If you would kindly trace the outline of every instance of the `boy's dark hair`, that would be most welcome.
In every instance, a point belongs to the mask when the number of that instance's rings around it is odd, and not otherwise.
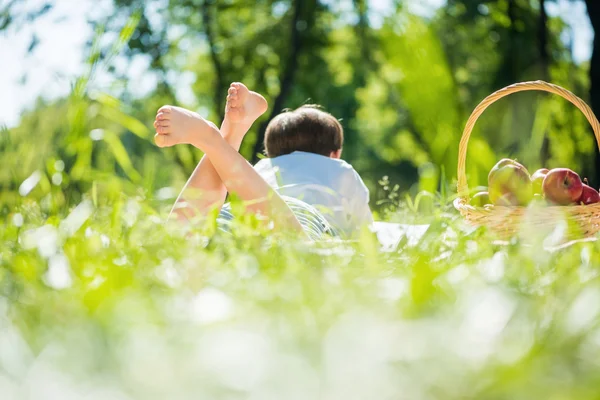
[[[336,118],[315,105],[304,105],[295,110],[281,113],[272,120],[267,127],[264,140],[265,151],[268,157],[275,157],[291,153],[295,151],[303,151],[328,156],[334,151],[340,150],[343,145],[343,128]]]

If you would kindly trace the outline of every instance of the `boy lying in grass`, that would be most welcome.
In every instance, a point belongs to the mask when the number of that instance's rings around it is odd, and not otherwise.
[[[220,218],[226,220],[232,218],[228,205],[223,206],[228,191],[234,193],[246,202],[248,210],[268,217],[277,229],[291,229],[304,232],[314,240],[327,234],[351,236],[373,220],[368,204],[369,193],[361,178],[349,164],[340,159],[343,145],[343,128],[333,116],[313,106],[303,106],[296,110],[280,114],[269,123],[265,136],[265,147],[268,158],[262,160],[253,168],[238,152],[244,136],[252,125],[267,109],[267,102],[260,94],[250,91],[242,83],[232,83],[228,92],[225,117],[220,130],[213,123],[186,109],[167,105],[159,108],[154,124],[156,131],[155,140],[158,146],[165,147],[181,144],[191,144],[202,150],[205,154],[189,179],[175,203],[170,216],[184,222],[205,216],[215,207],[220,208]]]

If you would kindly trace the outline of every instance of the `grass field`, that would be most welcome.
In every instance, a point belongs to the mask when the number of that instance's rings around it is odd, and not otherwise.
[[[53,80],[68,80],[72,92],[62,97],[39,98],[14,127],[0,127],[0,400],[592,400],[600,400],[600,243],[594,240],[565,242],[562,236],[570,227],[559,221],[546,232],[525,224],[517,237],[501,242],[484,229],[468,228],[452,206],[460,136],[471,111],[484,97],[508,83],[545,78],[591,100],[598,89],[586,63],[572,61],[574,38],[566,19],[544,11],[544,1],[446,1],[431,19],[414,16],[405,2],[391,1],[379,27],[370,26],[369,1],[263,1],[114,1],[115,15],[92,22],[95,30],[84,50],[80,75],[69,77],[60,68]],[[250,216],[234,222],[232,234],[222,233],[213,222],[187,232],[164,222],[173,199],[203,154],[186,146],[157,149],[152,126],[156,110],[164,104],[184,105],[219,123],[230,79],[244,82],[267,97],[272,111],[254,125],[241,150],[248,159],[261,151],[261,125],[282,109],[316,101],[341,120],[345,130],[344,155],[371,188],[371,204],[381,221],[430,227],[386,247],[368,231],[357,240],[313,243],[276,235]],[[501,101],[479,119],[467,158],[469,186],[485,183],[490,169],[501,157],[517,157],[533,171],[539,167],[570,167],[594,181],[596,147],[584,114],[559,97],[538,97],[530,94]],[[34,21],[59,2],[45,1],[38,14],[20,11],[23,1],[10,1],[0,13],[0,34]],[[24,85],[45,68],[29,57],[30,72],[11,59]],[[35,29],[27,54],[48,38]],[[143,95],[140,86],[155,86]]]
[[[460,218],[449,211],[426,218],[431,228],[417,240],[402,240],[394,251],[380,251],[380,245],[370,234],[355,243],[306,243],[288,239],[277,240],[250,222],[237,226],[234,235],[218,234],[209,240],[203,231],[185,236],[165,225],[149,204],[132,198],[105,207],[86,200],[62,216],[45,215],[37,204],[23,205],[0,221],[0,388],[2,399],[528,399],[596,399],[600,382],[600,288],[598,276],[600,246],[593,241],[547,251],[543,242],[496,244],[484,230],[463,230]]]

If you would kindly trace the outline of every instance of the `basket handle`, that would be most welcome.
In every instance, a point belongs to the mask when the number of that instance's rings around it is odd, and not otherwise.
[[[498,100],[510,94],[523,91],[536,90],[548,92],[559,95],[569,101],[581,110],[591,125],[600,150],[600,123],[589,106],[580,98],[571,92],[559,86],[539,80],[534,81],[518,83],[508,86],[493,93],[484,99],[474,110],[469,118],[465,127],[463,133],[459,146],[458,167],[457,175],[458,177],[458,193],[461,198],[468,202],[469,199],[465,165],[468,142],[473,129],[476,122],[483,112],[492,104]]]

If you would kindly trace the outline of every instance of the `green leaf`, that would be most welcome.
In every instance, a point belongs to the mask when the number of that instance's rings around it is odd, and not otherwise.
[[[95,93],[91,96],[93,100],[94,100],[105,106],[118,109],[120,108],[121,104],[120,100],[108,94],[100,92],[101,93]]]
[[[119,41],[117,42],[121,47],[128,42],[135,31],[140,21],[141,17],[141,10],[136,10],[130,17],[125,25],[121,31],[119,35]]]
[[[115,106],[115,103],[118,107],[118,100],[106,95],[98,96],[97,100],[102,106],[100,112],[101,115],[125,128],[132,133],[141,138],[147,140],[151,138],[150,131],[142,122],[135,118],[126,114]]]
[[[118,135],[111,131],[105,129],[104,134],[104,140],[110,149],[115,158],[117,162],[132,181],[137,182],[141,181],[141,177],[137,171],[136,171],[126,150],[119,138]]]

